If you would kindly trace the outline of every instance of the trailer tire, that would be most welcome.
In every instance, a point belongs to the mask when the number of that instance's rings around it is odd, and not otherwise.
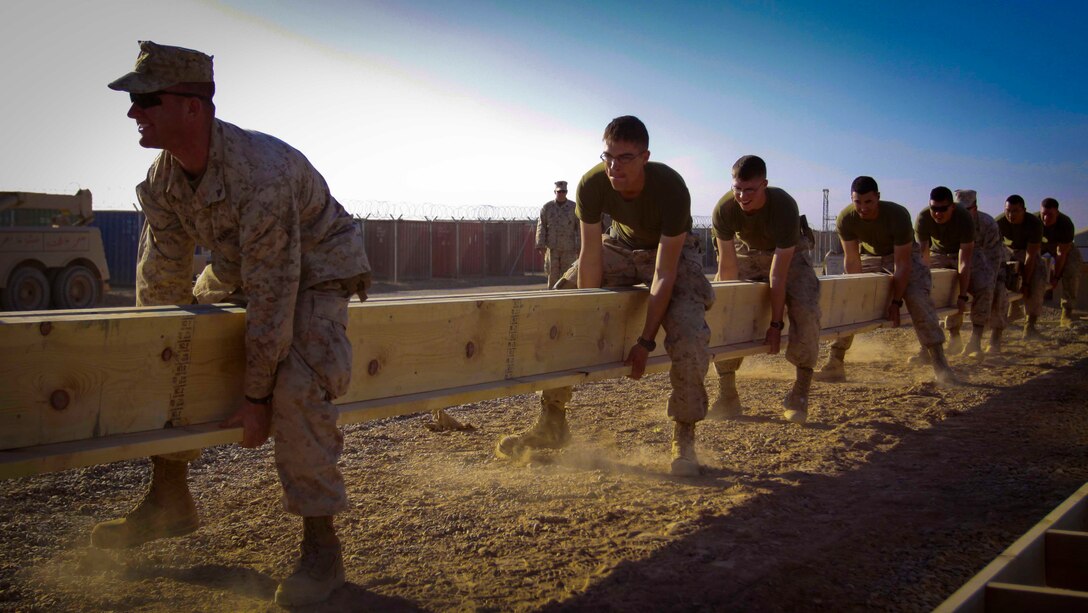
[[[55,278],[52,285],[53,299],[55,307],[61,309],[76,309],[91,308],[97,305],[101,297],[101,283],[97,275],[88,267],[78,264],[73,264],[60,271]]]
[[[4,310],[15,311],[28,311],[49,309],[50,303],[50,285],[44,273],[33,266],[20,266],[14,270],[8,278],[6,286],[0,294],[0,305]]]

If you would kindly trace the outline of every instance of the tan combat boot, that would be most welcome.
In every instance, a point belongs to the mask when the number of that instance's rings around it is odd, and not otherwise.
[[[822,368],[814,373],[814,379],[823,382],[841,382],[846,380],[844,363],[845,351],[832,347],[829,358]]]
[[[1071,326],[1074,319],[1073,310],[1071,306],[1063,305],[1061,311],[1061,315],[1059,323],[1059,327],[1067,328]]]
[[[1022,339],[1026,341],[1038,341],[1045,340],[1045,337],[1036,329],[1038,316],[1034,315],[1029,315],[1028,320],[1024,327]]]
[[[729,372],[719,376],[719,397],[709,409],[707,415],[707,419],[720,421],[740,417],[743,413],[743,409],[735,383],[736,372]]]
[[[975,324],[972,328],[972,335],[968,342],[964,347],[961,354],[962,356],[977,359],[983,359],[983,353],[981,347],[982,338],[985,326]]]
[[[920,347],[919,352],[909,357],[907,363],[912,366],[921,366],[930,365],[932,362],[932,358],[929,350],[925,347]]]
[[[325,517],[304,517],[304,531],[300,557],[292,574],[280,583],[275,594],[275,603],[282,606],[297,606],[314,604],[326,601],[333,592],[346,583],[341,544],[336,534],[331,515]]]
[[[1010,303],[1008,308],[1007,319],[1009,322],[1013,322],[1023,318],[1025,314],[1023,304],[1023,299]]]
[[[570,433],[566,418],[566,409],[560,407],[544,405],[541,413],[534,425],[522,433],[503,437],[496,446],[495,453],[500,459],[522,459],[530,449],[559,449],[564,447],[570,442]]]
[[[807,421],[807,412],[809,392],[813,375],[813,368],[796,367],[796,377],[793,387],[787,394],[784,400],[785,411],[783,416],[786,421],[794,423],[803,424]]]
[[[948,330],[949,339],[946,353],[949,355],[958,355],[962,349],[963,345],[960,335],[960,328],[952,328]]]
[[[96,525],[91,532],[91,544],[96,547],[109,549],[134,547],[161,538],[181,536],[195,531],[201,525],[195,504],[187,485],[188,461],[169,460],[158,456],[152,458],[152,479],[149,488],[141,502],[123,518],[103,522]]]
[[[961,383],[948,363],[941,342],[928,346],[935,376],[938,383],[945,386],[955,386]]]
[[[691,477],[700,475],[700,468],[695,449],[695,424],[676,421],[674,425],[674,431],[672,445],[671,475],[681,477]]]
[[[1002,342],[1003,328],[995,328],[991,330],[991,335],[990,344],[987,350],[987,355],[999,355],[1003,353],[1002,346]]]

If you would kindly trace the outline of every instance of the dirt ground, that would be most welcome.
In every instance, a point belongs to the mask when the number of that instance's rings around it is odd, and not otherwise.
[[[570,407],[573,445],[515,465],[495,459],[491,451],[498,437],[529,425],[537,411],[536,396],[526,395],[456,407],[448,412],[475,430],[432,433],[425,414],[347,426],[342,466],[354,508],[338,518],[350,583],[313,611],[504,610],[725,611],[917,611],[932,609],[1088,479],[1088,321],[1065,330],[1056,327],[1056,312],[1048,311],[1043,328],[1047,341],[1025,343],[1010,329],[1006,354],[980,364],[952,360],[966,384],[947,390],[933,385],[931,371],[904,364],[917,345],[910,329],[880,330],[859,337],[847,357],[848,383],[814,384],[809,425],[784,423],[779,405],[792,379],[792,369],[780,356],[747,358],[737,379],[748,416],[734,421],[701,423],[696,433],[705,475],[687,480],[668,476],[667,374],[578,387]],[[205,523],[195,534],[120,552],[89,549],[87,536],[94,523],[123,514],[136,502],[147,478],[148,461],[134,461],[0,482],[0,609],[23,611],[269,611],[277,580],[288,574],[297,550],[301,521],[282,512],[270,443],[253,452],[230,446],[208,449],[191,468],[191,484]],[[716,380],[707,378],[711,397],[716,397]]]

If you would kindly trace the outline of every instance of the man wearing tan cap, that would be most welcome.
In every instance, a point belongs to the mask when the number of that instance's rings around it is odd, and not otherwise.
[[[1004,264],[1011,255],[1002,242],[1000,231],[993,217],[978,209],[976,190],[959,189],[954,191],[954,202],[970,214],[974,222],[974,249],[972,253],[971,275],[972,295],[971,308],[972,336],[963,350],[963,355],[978,359],[982,357],[981,339],[987,324],[991,329],[991,337],[988,354],[1001,354],[1002,335],[1007,323],[1008,293],[1005,285]]]
[[[544,205],[541,210],[536,231],[536,249],[544,254],[548,287],[552,288],[562,275],[574,262],[578,257],[580,245],[579,222],[575,215],[575,203],[567,198],[567,181],[556,181],[554,190],[555,198]]]
[[[215,117],[212,58],[200,52],[142,41],[134,70],[108,85],[112,89],[130,93],[129,117],[136,121],[142,147],[162,150],[136,191],[146,219],[140,242],[137,276],[137,305],[233,302],[246,306],[244,394],[235,413],[223,425],[243,428],[242,447],[258,447],[275,431],[275,462],[283,488],[285,510],[303,517],[302,554],[295,572],[278,586],[276,602],[287,606],[321,602],[345,582],[341,550],[332,517],[347,508],[345,486],[337,465],[343,438],[336,425],[338,412],[331,400],[347,391],[351,369],[351,346],[346,334],[348,298],[357,292],[364,298],[369,267],[360,236],[347,213],[332,196],[325,181],[301,153],[271,136],[238,128]],[[92,533],[92,545],[108,548],[132,547],[162,537],[184,535],[198,528],[199,518],[187,484],[187,465],[200,451],[153,457],[152,481],[144,499],[124,518],[98,524]],[[195,245],[209,248],[215,256],[194,284],[190,278]]]

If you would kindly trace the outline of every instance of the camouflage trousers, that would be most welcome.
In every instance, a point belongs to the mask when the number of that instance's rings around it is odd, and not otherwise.
[[[708,402],[704,382],[709,364],[709,345],[710,333],[705,314],[714,302],[713,290],[703,271],[702,258],[699,248],[699,237],[689,234],[684,245],[670,302],[662,322],[665,333],[664,346],[671,360],[669,373],[672,389],[667,405],[667,415],[677,422],[694,423],[705,418]],[[602,287],[632,286],[641,283],[650,284],[654,276],[657,250],[631,250],[614,238],[608,237],[603,240],[602,266],[603,270]],[[543,390],[541,402],[545,406],[562,407],[571,396],[571,387]],[[557,289],[576,288],[578,263],[574,262],[557,285]]]
[[[545,253],[545,270],[547,274],[547,280],[548,288],[554,288],[556,284],[566,270],[576,262],[578,255],[578,251],[564,251],[548,248]]]
[[[338,280],[299,292],[294,315],[292,344],[286,358],[278,364],[272,402],[272,427],[275,462],[284,493],[283,502],[285,511],[305,517],[330,516],[347,509],[347,498],[343,478],[337,464],[343,445],[343,437],[337,425],[338,410],[330,401],[347,391],[351,373],[352,349],[346,331],[348,316],[348,294]],[[200,456],[200,449],[163,456],[168,459],[192,461]]]
[[[1028,316],[1037,316],[1041,315],[1044,300],[1049,281],[1049,273],[1048,260],[1039,256],[1031,279],[1023,279],[1021,287],[1027,286],[1030,290],[1030,294],[1024,300],[1024,307]],[[1026,250],[1014,250],[1013,257],[1020,265],[1023,274],[1026,255]]]
[[[997,274],[996,267],[986,258],[973,256],[972,261],[968,293],[971,297],[970,309],[970,320],[973,325],[986,326],[991,320]],[[931,269],[945,269],[958,270],[958,254],[930,254]],[[951,331],[957,331],[962,327],[963,313],[953,313],[945,318],[945,328]]]
[[[1081,256],[1078,248],[1074,246],[1067,257],[1062,276],[1060,277],[1061,293],[1061,309],[1071,311],[1075,308],[1078,290],[1079,278],[1083,260]]]
[[[930,296],[932,281],[930,269],[922,260],[916,244],[911,253],[911,272],[903,298],[912,322],[917,338],[923,347],[945,342],[944,332],[940,328],[935,307]],[[874,256],[862,255],[862,272],[892,273],[894,269],[894,255]],[[832,348],[845,352],[853,343],[853,335],[841,337],[833,343]]]
[[[818,360],[820,327],[819,282],[811,263],[806,244],[799,244],[791,261],[786,283],[786,314],[789,322],[788,341],[785,357],[788,362],[798,367],[813,368]],[[769,281],[774,251],[749,250],[743,243],[737,242],[738,277],[741,281]],[[743,357],[714,362],[715,370],[719,376],[734,372],[740,367]]]

